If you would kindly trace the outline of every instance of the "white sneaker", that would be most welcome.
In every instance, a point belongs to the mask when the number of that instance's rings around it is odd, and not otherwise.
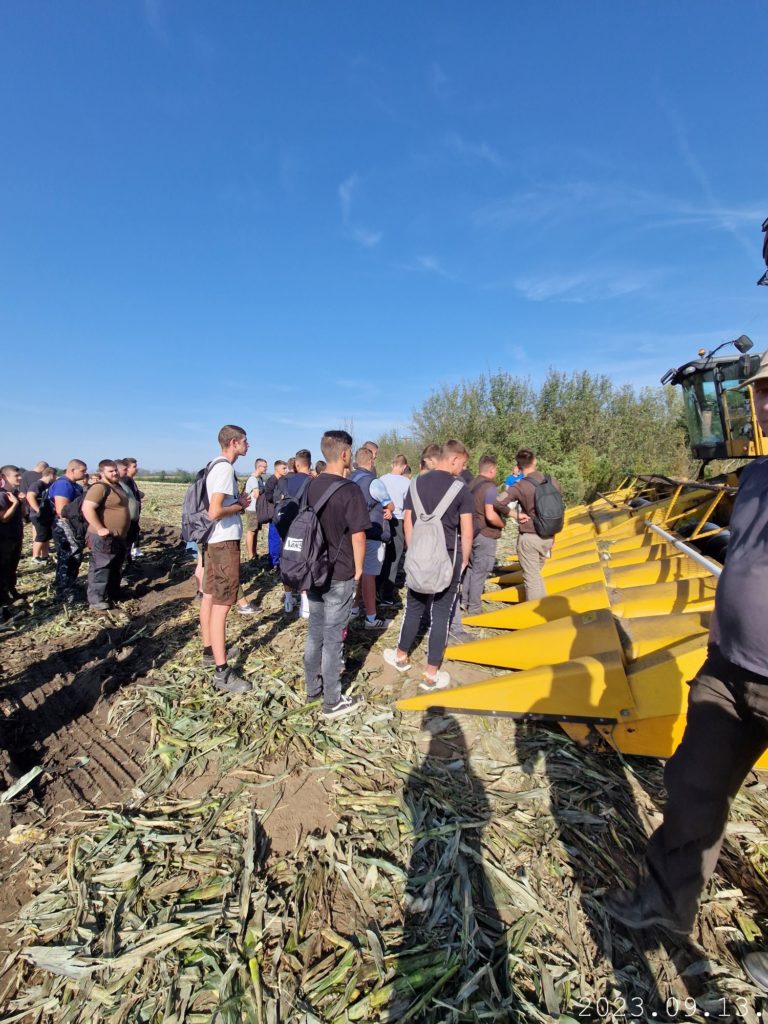
[[[408,656],[403,660],[398,659],[396,649],[385,649],[383,652],[383,658],[385,662],[393,667],[399,672],[408,672],[411,666]]]
[[[255,610],[252,604],[250,602],[244,605],[238,604],[237,609],[239,614],[245,616],[250,616],[254,614]]]
[[[287,615],[293,613],[296,607],[296,599],[292,593],[286,593],[284,599],[284,611]]]
[[[366,616],[364,624],[364,628],[367,630],[383,630],[388,628],[392,620],[384,620],[376,617],[372,620]]]
[[[433,677],[424,673],[421,680],[418,685],[421,690],[426,692],[430,692],[446,688],[450,683],[450,676],[448,672],[443,670],[438,670]]]
[[[309,619],[310,615],[310,610],[308,598],[306,592],[301,592],[301,609],[300,614],[302,619]]]

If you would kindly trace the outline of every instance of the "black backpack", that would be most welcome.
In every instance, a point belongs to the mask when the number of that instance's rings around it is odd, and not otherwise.
[[[311,481],[310,476],[302,481],[297,492],[292,494],[286,481],[291,477],[284,477],[279,481],[274,493],[274,512],[273,521],[280,537],[284,540],[290,527],[300,510],[308,486]]]
[[[229,460],[219,457],[210,462],[207,466],[199,471],[185,493],[182,509],[181,530],[182,541],[204,544],[210,535],[215,525],[208,515],[209,503],[206,488],[207,476],[214,465],[220,462]]]
[[[65,519],[75,539],[77,547],[84,547],[88,525],[82,514],[82,505],[85,498],[85,493],[81,493],[63,507],[61,514],[61,518]]]
[[[280,561],[281,575],[283,583],[299,591],[306,590],[313,586],[320,587],[326,584],[331,568],[326,541],[317,514],[332,496],[350,481],[342,480],[331,484],[314,506],[309,506],[305,486],[301,506],[289,526],[283,543]]]
[[[543,481],[537,482],[528,477],[529,482],[534,485],[534,509],[532,519],[535,531],[541,537],[545,539],[552,538],[563,529],[565,508],[562,496],[548,475],[544,475]]]

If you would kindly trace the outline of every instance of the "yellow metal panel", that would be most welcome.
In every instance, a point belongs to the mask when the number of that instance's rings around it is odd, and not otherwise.
[[[463,625],[505,629],[525,629],[581,612],[610,607],[607,591],[603,582],[573,588],[559,594],[511,605],[496,611],[463,618]]]
[[[639,618],[621,619],[616,620],[618,630],[627,662],[634,662],[643,657],[686,639],[708,634],[711,620],[711,612],[692,611],[686,613],[662,614]]]
[[[555,549],[551,558],[547,560],[542,568],[542,578],[554,576],[587,566],[600,567],[600,560],[594,547],[591,552],[587,552],[571,557],[563,558],[559,557]],[[501,576],[495,578],[499,585],[513,586],[522,583],[523,575],[521,570],[514,570]]]
[[[663,558],[672,558],[681,557],[682,553],[666,542],[645,546],[634,550],[613,552],[607,551],[602,553],[602,560],[605,567],[611,568],[639,564],[652,561],[657,561]]]
[[[616,553],[628,551],[637,551],[657,545],[660,538],[650,530],[644,530],[642,533],[623,538],[611,539],[605,535],[600,537],[597,542],[598,551],[606,551],[610,553]]]
[[[457,661],[521,670],[532,668],[544,664],[552,665],[585,656],[611,652],[621,655],[621,647],[613,615],[608,609],[602,609],[565,617],[544,624],[491,638],[448,647],[445,657]]]
[[[607,583],[609,587],[631,587],[658,583],[669,582],[680,579],[706,576],[710,574],[707,569],[687,557],[682,558],[664,559],[639,565],[630,566],[604,570]]]
[[[596,657],[586,657],[551,666],[543,666],[487,680],[482,682],[403,699],[397,702],[397,707],[404,711],[422,711],[437,707],[458,710],[501,713],[521,717],[618,719],[631,708],[632,695],[627,683],[622,661],[618,654],[609,654]]]
[[[664,583],[609,590],[609,596],[615,614],[628,618],[633,618],[689,611],[707,611],[714,607],[714,598],[717,580],[713,577],[706,576]]]
[[[547,577],[546,588],[549,595],[589,583],[603,582],[603,569],[599,565],[587,566]],[[525,601],[525,588],[520,585],[497,591],[483,593],[483,601],[515,603]]]

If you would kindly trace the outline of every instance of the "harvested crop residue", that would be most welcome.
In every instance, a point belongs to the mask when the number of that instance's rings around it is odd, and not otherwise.
[[[261,561],[244,567],[244,592],[258,607],[255,617],[231,616],[230,633],[240,647],[238,667],[257,683],[252,694],[234,698],[214,692],[200,661],[191,562],[168,527],[176,520],[181,488],[154,486],[146,557],[135,570],[129,615],[98,619],[83,611],[68,615],[49,601],[49,574],[25,572],[21,586],[35,598],[33,613],[3,635],[5,788],[37,767],[43,769],[0,809],[5,961],[0,986],[0,1004],[7,1020],[59,1022],[185,1021],[328,1022],[397,1020],[402,1022],[543,1021],[619,1016],[624,1005],[642,1019],[673,998],[688,1019],[757,1019],[758,996],[737,964],[740,952],[764,940],[767,790],[757,777],[737,797],[719,871],[708,889],[692,941],[626,931],[607,920],[600,903],[605,888],[634,881],[639,854],[664,797],[659,763],[579,750],[556,728],[444,714],[403,717],[392,708],[395,694],[412,686],[382,662],[381,651],[392,640],[351,629],[346,683],[367,701],[359,714],[327,723],[304,701],[302,677],[304,622],[283,616],[281,587]],[[456,682],[484,678],[490,671],[453,664]]]

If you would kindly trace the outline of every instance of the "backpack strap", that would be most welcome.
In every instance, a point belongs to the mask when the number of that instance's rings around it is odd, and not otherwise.
[[[347,484],[353,482],[345,479],[339,481],[335,481],[330,485],[322,496],[312,507],[316,515],[337,491]],[[307,497],[308,486],[305,491],[302,507],[302,511],[309,507]]]
[[[449,507],[464,485],[462,481],[454,480],[439,503],[436,507],[433,513],[434,517],[441,519]]]
[[[428,518],[418,493],[417,484],[417,478],[412,480],[409,488],[409,492],[414,506],[414,510],[418,519]]]

